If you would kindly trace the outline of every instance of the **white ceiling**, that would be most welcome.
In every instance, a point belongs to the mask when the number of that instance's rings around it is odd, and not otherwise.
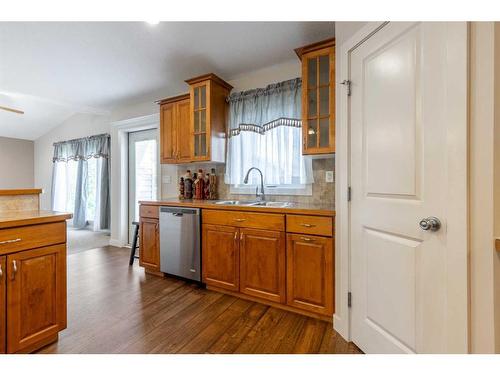
[[[81,112],[101,112],[126,103],[153,100],[186,91],[185,79],[201,74],[213,72],[228,80],[248,72],[295,58],[293,48],[334,36],[334,24],[313,22],[211,22],[166,22],[153,26],[143,22],[66,22],[26,23],[0,22],[0,106],[11,106],[26,111],[25,115],[21,115],[0,111],[0,136],[35,139],[74,114]]]

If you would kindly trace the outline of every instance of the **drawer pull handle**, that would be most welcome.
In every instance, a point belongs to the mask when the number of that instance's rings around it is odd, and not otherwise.
[[[317,226],[313,224],[304,223],[299,224],[307,228],[311,228]]]
[[[21,238],[15,238],[17,239],[8,240],[0,241],[0,245],[7,244],[9,244],[19,242],[21,241]]]
[[[314,242],[314,239],[313,239],[306,237],[301,237],[301,240],[308,242]]]
[[[246,221],[246,219],[238,218],[234,220],[238,222],[242,222]]]

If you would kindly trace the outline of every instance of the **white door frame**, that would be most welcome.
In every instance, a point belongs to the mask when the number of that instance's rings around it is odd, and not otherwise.
[[[155,114],[124,120],[111,123],[112,161],[111,175],[112,205],[111,219],[112,227],[110,245],[120,247],[125,247],[128,243],[128,139],[128,133],[136,131],[152,129],[158,129],[159,133],[160,117],[156,112]],[[161,182],[160,147],[158,147],[158,170],[157,174],[158,182],[158,197],[161,197]]]
[[[449,189],[447,206],[453,210],[448,213],[448,225],[447,242],[449,246],[457,249],[455,259],[449,259],[448,270],[453,270],[448,276],[448,284],[454,286],[458,292],[449,299],[448,311],[453,311],[451,325],[462,329],[448,333],[448,346],[452,352],[469,351],[469,292],[468,232],[469,226],[468,217],[468,88],[469,51],[468,46],[468,27],[463,35],[449,34],[456,42],[465,43],[467,47],[464,55],[464,48],[448,50],[448,60],[456,63],[452,66],[463,79],[449,82],[448,92],[452,94],[448,96],[449,108],[454,110],[450,114],[455,120],[452,126],[448,126],[448,167],[449,179],[457,183],[455,189]],[[387,22],[370,22],[340,46],[337,46],[336,87],[338,91],[336,106],[336,182],[335,197],[336,207],[335,230],[335,300],[334,328],[347,341],[351,341],[350,322],[350,311],[348,305],[348,294],[350,290],[350,242],[349,237],[350,209],[348,201],[348,188],[350,184],[350,157],[349,100],[342,82],[349,79],[349,53],[373,34],[385,26]]]
[[[135,199],[136,192],[135,186],[137,175],[135,169],[130,167],[136,163],[135,147],[131,147],[131,136],[132,138],[132,142],[136,142],[141,141],[154,139],[156,142],[156,167],[157,171],[156,182],[157,191],[153,199],[158,199],[161,195],[158,190],[161,189],[161,179],[158,175],[160,172],[160,160],[158,160],[159,150],[159,136],[157,127],[156,128],[148,129],[128,132],[128,167],[127,171],[128,175],[128,218],[127,223],[129,226],[129,231],[128,244],[131,244],[134,230],[132,224],[138,212],[135,212],[135,200],[131,200],[133,195]]]

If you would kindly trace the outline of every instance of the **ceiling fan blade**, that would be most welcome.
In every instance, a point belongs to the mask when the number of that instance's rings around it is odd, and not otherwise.
[[[7,107],[0,106],[0,110],[10,111],[11,112],[19,114],[24,114],[24,111],[19,110]]]

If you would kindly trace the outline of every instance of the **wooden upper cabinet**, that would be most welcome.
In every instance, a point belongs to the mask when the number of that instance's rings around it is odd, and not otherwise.
[[[7,352],[11,353],[32,351],[29,349],[39,343],[52,338],[61,330],[66,328],[66,245],[62,244],[17,253],[7,256],[5,265],[8,277],[7,286]]]
[[[334,313],[334,281],[333,242],[332,238],[297,234],[287,234],[287,246],[286,250],[287,272],[287,304],[291,306],[329,316]]]
[[[160,262],[159,239],[159,219],[145,218],[141,217],[140,222],[140,239],[139,262],[140,266],[144,267],[151,271],[160,272]]]
[[[161,163],[168,164],[176,164],[191,161],[191,156],[189,139],[190,131],[190,121],[189,117],[190,103],[189,94],[185,94],[160,101],[160,149]]]
[[[191,156],[193,161],[200,161],[225,162],[226,138],[227,104],[226,99],[233,87],[214,74],[207,74],[205,75],[186,80],[190,87],[190,140]]]
[[[240,231],[240,292],[279,303],[286,303],[286,279],[285,236],[284,232],[261,230],[242,228]]]
[[[177,129],[177,162],[180,163],[190,162],[192,158],[191,152],[190,135],[190,100],[188,96],[187,98],[180,101],[176,103],[177,116],[176,116],[178,124]]]
[[[202,231],[202,268],[203,282],[209,285],[233,291],[239,291],[239,271],[240,267],[239,260],[239,230],[234,227],[204,224]]]
[[[303,155],[309,155],[326,154],[335,152],[335,39],[333,38],[296,49],[295,51],[302,62],[302,109]]]
[[[2,256],[0,259],[0,354],[6,353],[6,280],[7,276],[6,269],[6,257]]]

